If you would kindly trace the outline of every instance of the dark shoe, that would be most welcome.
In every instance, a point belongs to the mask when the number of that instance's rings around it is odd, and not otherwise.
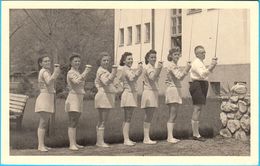
[[[200,142],[205,142],[207,140],[205,138],[201,137],[197,137],[193,136],[193,140],[202,141]]]

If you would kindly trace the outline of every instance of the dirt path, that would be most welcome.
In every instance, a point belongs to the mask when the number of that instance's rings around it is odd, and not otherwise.
[[[250,146],[249,142],[243,142],[233,139],[225,139],[218,137],[211,139],[207,139],[206,143],[192,140],[183,140],[176,144],[170,144],[165,141],[160,141],[155,145],[145,145],[142,143],[137,143],[137,145],[132,147],[128,147],[121,144],[113,144],[111,148],[101,148],[94,146],[87,146],[83,149],[75,152],[67,149],[69,148],[54,148],[47,152],[40,152],[34,149],[18,150],[10,149],[10,155],[55,155],[60,156],[64,155],[85,156],[99,155],[102,156],[246,156],[250,155]]]

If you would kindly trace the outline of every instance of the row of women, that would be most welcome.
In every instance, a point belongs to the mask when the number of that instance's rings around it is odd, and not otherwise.
[[[162,61],[158,63],[157,67],[155,67],[156,59],[156,50],[150,50],[145,57],[145,67],[139,62],[137,71],[132,69],[133,59],[132,53],[126,51],[122,56],[120,62],[120,66],[122,66],[122,73],[120,77],[123,87],[123,92],[121,98],[121,107],[123,108],[125,117],[122,127],[124,141],[124,145],[131,146],[137,144],[129,138],[129,131],[131,119],[135,108],[138,106],[137,95],[137,79],[143,74],[143,90],[141,102],[141,108],[145,110],[145,115],[143,125],[144,135],[143,144],[156,144],[156,141],[151,140],[149,135],[150,127],[154,112],[158,106],[158,81],[163,65]],[[100,147],[110,147],[104,140],[105,121],[107,121],[110,110],[115,107],[115,91],[114,80],[117,75],[117,66],[113,65],[110,73],[108,69],[111,67],[111,58],[108,53],[102,52],[100,55],[100,65],[96,74],[95,85],[98,91],[95,97],[95,107],[98,111],[99,117],[98,123],[96,127],[97,135],[97,140],[96,145]],[[65,104],[65,110],[68,114],[69,120],[68,133],[70,150],[78,150],[84,147],[76,143],[76,130],[80,116],[83,110],[83,98],[85,93],[84,88],[85,81],[91,70],[91,65],[86,65],[85,69],[81,74],[79,70],[81,63],[80,55],[73,53],[70,59],[70,63],[71,67],[67,74],[67,83],[69,88],[69,92]],[[38,59],[40,69],[38,78],[40,93],[36,101],[35,110],[40,116],[40,120],[38,130],[38,151],[47,151],[51,148],[45,146],[44,141],[46,126],[51,113],[54,113],[54,96],[55,92],[54,83],[60,72],[59,64],[55,66],[52,74],[51,71],[51,58],[45,55]],[[165,94],[166,103],[169,107],[169,118],[167,125],[168,136],[167,141],[170,143],[177,143],[179,140],[173,137],[173,131],[179,105],[182,104],[181,89],[181,80],[187,75],[191,68],[191,62],[187,62],[186,66],[183,71],[177,64],[180,57],[180,49],[177,46],[169,51],[168,60],[172,64],[167,67],[167,78],[165,82],[167,86]],[[197,115],[195,112],[195,120],[192,120],[193,135],[197,138],[201,138],[198,132],[198,125],[193,126]],[[206,104],[204,102],[198,104],[198,95],[206,97],[206,94],[195,94],[195,96],[191,93],[195,105]],[[196,72],[194,68],[194,72],[197,77],[206,78],[205,72]],[[205,68],[206,73],[210,73],[214,68],[217,62],[211,64],[211,68]],[[198,46],[195,50],[196,57],[200,59],[197,55],[198,51]],[[203,51],[204,57],[201,61],[205,58],[205,51]],[[203,49],[201,45],[199,48]],[[195,91],[194,93],[199,93]]]

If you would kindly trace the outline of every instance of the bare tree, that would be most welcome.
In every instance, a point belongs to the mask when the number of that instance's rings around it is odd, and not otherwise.
[[[66,64],[68,63],[68,58],[71,52],[79,52],[82,56],[82,64],[88,63],[92,64],[96,69],[96,62],[98,53],[102,51],[106,51],[113,55],[114,14],[113,10],[98,10],[88,9],[86,10],[78,9],[18,9],[16,10],[11,10],[10,21],[10,44],[11,70],[24,70],[26,71],[36,69],[37,66],[35,62],[42,52],[47,52],[54,58],[55,63]],[[29,65],[33,65],[30,67],[24,67]]]

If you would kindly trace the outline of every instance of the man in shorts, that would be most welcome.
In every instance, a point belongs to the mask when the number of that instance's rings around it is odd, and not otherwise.
[[[208,88],[208,83],[207,78],[208,80],[208,75],[213,72],[214,69],[217,64],[217,59],[216,57],[212,58],[212,60],[211,64],[207,67],[204,65],[203,60],[205,59],[205,55],[206,53],[204,47],[200,45],[199,45],[195,47],[194,52],[196,56],[195,60],[193,61],[191,66],[190,75],[192,82],[191,82],[189,90],[192,97],[192,98],[194,109],[192,116],[191,125],[192,123],[193,139],[196,140],[201,141],[205,141],[205,138],[202,137],[199,132],[199,119],[202,108],[206,103],[206,99]]]

